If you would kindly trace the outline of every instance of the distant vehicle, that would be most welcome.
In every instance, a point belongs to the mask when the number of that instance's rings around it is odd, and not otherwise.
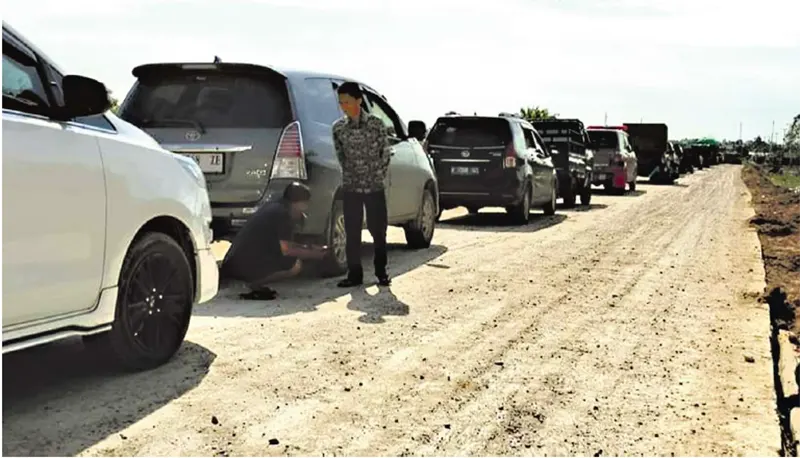
[[[482,207],[503,206],[517,224],[527,224],[531,207],[541,207],[547,216],[556,212],[557,178],[552,159],[544,141],[529,122],[515,116],[486,117],[482,116],[445,116],[438,119],[430,130],[426,143],[426,149],[434,163],[439,181],[441,208],[448,209],[463,206],[471,213],[477,213]]]
[[[213,299],[218,289],[218,268],[211,250],[211,208],[202,171],[192,160],[165,151],[150,136],[111,113],[107,89],[101,82],[82,76],[68,74],[4,21],[3,26],[3,205],[3,354],[80,335],[89,343],[110,348],[122,365],[135,370],[151,369],[168,361],[181,346],[190,323],[193,305]]]
[[[592,145],[594,154],[594,164],[592,178],[593,185],[604,186],[607,191],[623,194],[628,186],[628,190],[632,192],[636,190],[638,160],[629,141],[625,126],[591,126],[586,129]]]
[[[630,141],[638,158],[638,176],[648,177],[651,183],[673,184],[674,180],[673,164],[670,157],[668,138],[668,128],[666,124],[660,123],[625,123],[626,130],[630,137]]]
[[[323,275],[338,275],[346,270],[345,241],[340,168],[332,142],[332,124],[343,116],[335,90],[346,78],[330,74],[283,70],[252,64],[251,63],[171,63],[142,65],[132,70],[137,81],[120,108],[122,117],[148,131],[165,149],[195,158],[208,180],[216,234],[225,237],[239,229],[260,205],[280,199],[287,184],[296,180],[304,182],[312,188],[312,200],[306,221],[298,231],[300,241],[328,245],[332,255],[323,262],[320,270]],[[426,127],[421,121],[412,121],[407,127],[384,96],[369,86],[361,84],[365,96],[363,109],[382,120],[391,133],[392,155],[386,190],[390,224],[403,227],[408,245],[413,248],[427,248],[431,244],[438,207],[438,185],[432,163],[422,148]]]
[[[667,144],[667,158],[669,162],[673,180],[677,179],[681,176],[680,165],[680,157],[677,143],[670,141]]]
[[[681,145],[681,143],[676,141],[672,141],[673,147],[679,159],[679,172],[682,174],[689,174],[694,172],[694,165],[693,167],[694,160],[692,154]]]
[[[564,205],[569,208],[575,206],[576,196],[580,196],[581,205],[589,205],[592,197],[592,176],[594,161],[594,154],[591,148],[591,143],[583,123],[577,119],[559,119],[542,120],[531,122],[534,127],[551,150],[553,162],[556,169],[558,180],[558,196],[563,199]]]

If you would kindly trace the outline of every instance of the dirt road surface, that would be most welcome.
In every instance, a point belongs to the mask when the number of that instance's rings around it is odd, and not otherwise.
[[[119,375],[102,368],[79,342],[68,342],[3,357],[3,453],[18,455],[503,455],[777,455],[780,445],[773,386],[767,307],[755,301],[765,285],[758,240],[746,221],[753,214],[738,166],[723,165],[682,178],[677,186],[661,187],[642,184],[633,196],[596,196],[589,210],[561,210],[551,218],[534,211],[527,227],[513,227],[500,212],[468,216],[462,209],[446,212],[429,251],[404,251],[402,232],[392,228],[390,261],[396,277],[390,291],[371,286],[351,293],[335,289],[335,280],[302,279],[276,286],[282,297],[275,302],[239,302],[236,289],[225,290],[211,303],[197,308],[185,346],[170,364],[145,374]]]

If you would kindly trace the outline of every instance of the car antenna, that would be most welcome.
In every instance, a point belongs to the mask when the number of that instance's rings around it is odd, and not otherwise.
[[[215,55],[214,58],[213,63],[216,64],[222,63],[222,61],[220,57]]]

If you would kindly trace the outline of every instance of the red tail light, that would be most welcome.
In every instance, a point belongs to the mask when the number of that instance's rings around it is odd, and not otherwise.
[[[506,155],[504,159],[504,168],[515,168],[516,166],[517,153],[513,143],[510,143],[506,149]]]
[[[301,131],[299,122],[295,121],[287,126],[284,130],[279,141],[276,152],[271,174],[271,178],[286,178],[303,180],[307,179],[307,173],[303,148]]]

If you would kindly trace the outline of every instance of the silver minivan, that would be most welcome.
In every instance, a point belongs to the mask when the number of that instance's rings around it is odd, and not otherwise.
[[[338,85],[351,79],[329,74],[282,70],[254,64],[214,62],[145,64],[134,68],[133,73],[137,80],[120,107],[121,117],[147,131],[166,149],[192,157],[201,167],[207,180],[214,218],[214,231],[218,238],[225,238],[242,226],[261,204],[279,199],[288,183],[298,179],[312,188],[312,203],[305,222],[298,231],[302,240],[331,246],[331,255],[321,270],[327,275],[338,275],[346,270],[344,223],[341,200],[341,172],[333,146],[332,124],[342,116],[336,92]],[[392,156],[386,189],[390,224],[403,227],[410,248],[430,247],[438,210],[438,183],[432,164],[421,145],[427,128],[422,121],[403,122],[384,96],[369,86],[360,83],[365,95],[363,108],[383,121],[391,133]]]

